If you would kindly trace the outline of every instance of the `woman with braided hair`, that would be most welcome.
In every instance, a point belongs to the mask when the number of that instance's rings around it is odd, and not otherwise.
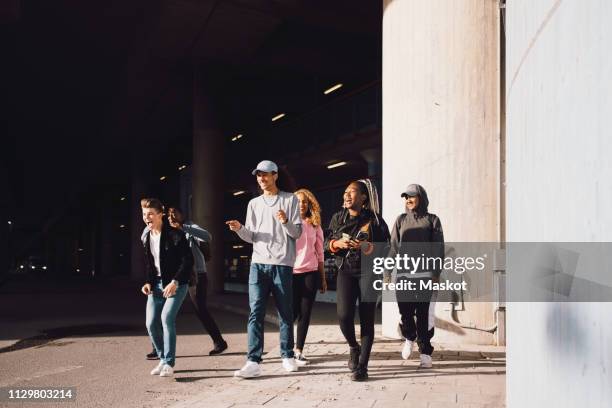
[[[348,366],[352,373],[352,381],[365,381],[368,377],[367,367],[374,338],[374,327],[376,304],[376,294],[372,292],[372,275],[361,273],[361,257],[362,251],[369,253],[374,250],[386,251],[389,238],[389,229],[379,213],[378,195],[375,187],[369,178],[349,183],[344,192],[343,209],[333,215],[329,227],[329,232],[324,247],[326,252],[334,257],[338,269],[337,284],[337,310],[340,328],[350,348],[350,355]],[[361,346],[356,340],[354,321],[357,300],[359,300],[359,312],[361,332]]]

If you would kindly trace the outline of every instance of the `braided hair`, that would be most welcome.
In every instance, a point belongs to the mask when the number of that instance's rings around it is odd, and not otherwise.
[[[380,205],[377,188],[370,179],[366,178],[364,179],[360,179],[349,184],[354,184],[358,186],[361,194],[366,195],[366,200],[364,203],[363,208],[370,210],[373,214],[377,225],[379,225],[380,221],[378,217],[380,210]]]

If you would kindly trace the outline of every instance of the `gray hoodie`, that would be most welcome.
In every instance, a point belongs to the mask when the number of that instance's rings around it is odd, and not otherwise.
[[[390,249],[388,257],[394,257],[398,254],[403,255],[409,248],[411,253],[408,253],[409,256],[419,257],[422,253],[425,257],[441,257],[443,263],[444,255],[444,240],[442,226],[439,218],[434,214],[428,213],[428,208],[429,202],[427,194],[424,188],[417,184],[416,186],[419,197],[419,206],[414,210],[408,210],[407,208],[405,213],[398,216],[392,228],[390,242]],[[418,271],[434,277],[439,277],[441,270],[437,269],[429,271]],[[402,243],[423,243],[423,245],[411,245],[402,247]]]

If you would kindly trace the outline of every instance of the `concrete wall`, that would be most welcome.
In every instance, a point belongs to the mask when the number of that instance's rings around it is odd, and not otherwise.
[[[421,183],[430,194],[430,211],[441,216],[446,241],[499,241],[501,233],[500,221],[500,93],[499,14],[498,1],[388,0],[384,2],[383,29],[383,197],[383,215],[391,227],[397,215],[404,211],[404,200],[400,198],[401,191],[409,183]],[[495,337],[491,334],[457,327],[449,322],[448,305],[439,304],[437,308],[438,321],[435,341],[492,344]],[[460,321],[488,327],[495,322],[492,304],[469,303],[457,314]],[[384,303],[383,308],[383,335],[397,337],[396,327],[399,317],[396,304]]]
[[[612,241],[612,141],[607,121],[612,115],[612,57],[608,40],[612,37],[612,2],[606,1],[511,0],[507,5],[507,66],[507,241]],[[545,405],[559,407],[612,407],[612,303],[511,303],[508,310],[508,380],[508,407],[539,407]]]

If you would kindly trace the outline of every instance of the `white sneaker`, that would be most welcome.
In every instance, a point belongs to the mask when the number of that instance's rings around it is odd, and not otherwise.
[[[408,360],[411,354],[413,349],[413,345],[414,341],[413,341],[406,339],[401,352],[401,355],[404,360]]]
[[[432,357],[429,355],[424,354],[420,354],[420,363],[419,368],[432,368]]]
[[[241,369],[234,372],[234,377],[246,378],[250,378],[257,377],[261,375],[261,369],[259,363],[251,361],[247,361],[245,365]]]
[[[294,356],[295,364],[298,366],[304,366],[308,364],[309,364],[309,360],[307,359],[303,353],[295,353],[295,358]]]
[[[162,368],[164,365],[164,363],[160,361],[158,365],[149,373],[152,375],[159,375],[161,372]]]
[[[161,376],[159,377],[172,377],[174,373],[173,368],[167,364],[164,364],[159,375]]]
[[[282,367],[288,372],[293,372],[298,371],[298,368],[294,359],[295,358],[282,358]]]

